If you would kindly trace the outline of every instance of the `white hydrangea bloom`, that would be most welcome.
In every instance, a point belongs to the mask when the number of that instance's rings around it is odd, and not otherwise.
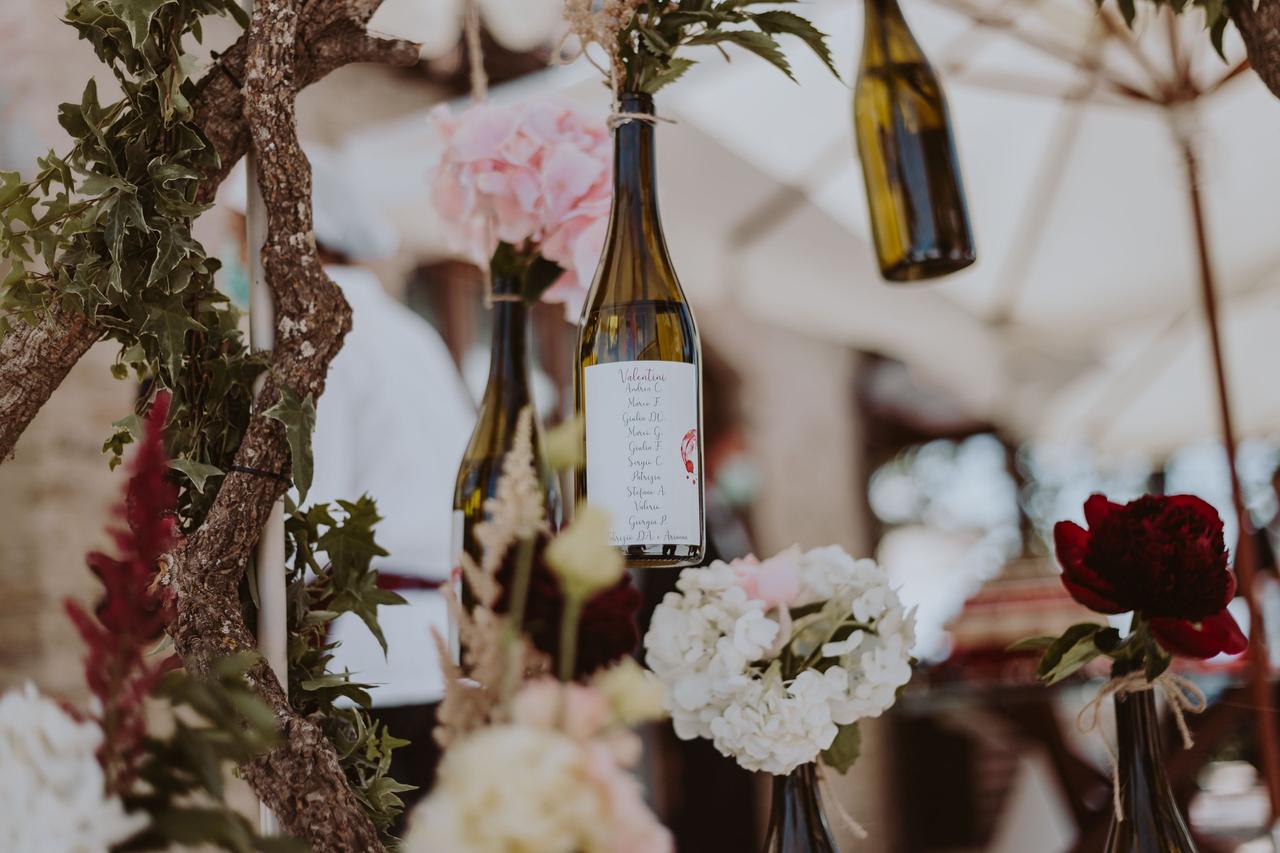
[[[905,612],[884,571],[871,559],[856,560],[834,545],[791,556],[800,581],[785,618],[776,607],[748,596],[746,578],[759,564],[717,562],[706,568],[686,570],[655,612],[645,642],[647,664],[669,687],[668,705],[678,737],[705,737],[747,769],[783,774],[814,760],[833,742],[840,726],[881,714],[894,703],[897,690],[911,678],[910,652],[914,639],[912,614]],[[823,642],[801,672],[783,673],[775,662],[796,636],[779,636],[794,629],[790,609],[823,605],[859,624],[848,636]]]
[[[577,739],[554,729],[516,724],[486,727],[457,743],[445,754],[433,792],[413,813],[403,848],[408,853],[663,853],[672,849],[671,836],[646,807],[639,783],[619,766],[606,743]]]
[[[105,796],[105,778],[95,754],[104,737],[97,723],[76,721],[64,709],[28,684],[24,689],[12,691],[0,697],[0,850],[51,853],[102,853],[140,831],[148,823],[145,814],[126,814],[119,798]]]

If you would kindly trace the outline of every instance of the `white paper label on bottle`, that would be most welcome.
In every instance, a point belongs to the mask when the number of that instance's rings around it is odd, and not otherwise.
[[[611,541],[616,546],[682,544],[701,544],[700,470],[697,367],[688,363],[646,360],[592,365],[584,369],[584,394],[587,494],[589,502],[610,512],[613,519]]]

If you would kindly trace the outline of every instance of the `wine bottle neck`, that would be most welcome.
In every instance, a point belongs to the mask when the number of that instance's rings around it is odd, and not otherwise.
[[[772,811],[765,844],[766,853],[836,853],[837,849],[831,836],[822,809],[816,764],[811,763],[799,766],[786,776],[775,776],[773,780]]]
[[[625,222],[637,223],[646,222],[657,228],[659,222],[656,180],[655,130],[653,121],[642,118],[622,118],[615,131],[612,217],[612,225],[616,227]],[[619,113],[625,116],[654,116],[654,108],[652,95],[627,93],[619,97]]]
[[[1145,691],[1118,696],[1115,701],[1119,762],[1117,783],[1121,786],[1122,808],[1126,815],[1135,820],[1135,825],[1142,822],[1137,816],[1158,809],[1165,804],[1174,805],[1174,797],[1164,769],[1163,749],[1153,691]]]
[[[528,308],[519,294],[518,284],[514,280],[496,276],[493,281],[492,334],[489,377],[482,406],[497,405],[514,412],[530,402],[530,369],[527,356],[527,336]]]

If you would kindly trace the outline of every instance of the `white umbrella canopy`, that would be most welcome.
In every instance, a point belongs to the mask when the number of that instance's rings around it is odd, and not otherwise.
[[[1099,17],[1091,0],[937,0],[908,7],[913,29],[945,79],[980,256],[974,267],[931,285],[885,285],[875,272],[861,173],[853,152],[850,90],[804,50],[789,51],[800,86],[751,56],[725,64],[710,50],[690,74],[659,96],[659,112],[677,122],[660,128],[659,157],[666,231],[684,283],[698,307],[733,298],[753,314],[800,331],[900,358],[979,417],[997,423],[1014,436],[1099,441],[1105,450],[1164,450],[1217,432],[1214,395],[1199,329],[1199,279],[1180,132],[1195,141],[1219,291],[1227,301],[1268,290],[1280,261],[1271,212],[1280,182],[1280,107],[1251,73],[1239,74],[1239,47],[1228,40],[1228,63],[1214,54],[1194,14],[1177,21],[1154,12],[1139,20],[1136,40],[1111,12]],[[433,159],[427,118],[416,116],[354,136],[347,148],[361,170],[401,203],[409,240],[425,253],[443,253],[423,186]],[[1238,321],[1266,328],[1248,309],[1225,311],[1229,368],[1239,376],[1236,404],[1245,436],[1280,429],[1280,416],[1251,367],[1280,360],[1280,336],[1248,334]],[[607,96],[594,71],[581,62],[495,90],[494,99],[517,99],[558,92],[607,110]],[[838,65],[852,78],[861,46],[861,4],[818,0],[804,10],[831,36]],[[1175,109],[1157,103],[1184,66],[1203,94]],[[1132,367],[1156,359],[1143,348],[1156,345],[1179,355],[1157,374]],[[1164,381],[1169,392],[1143,384]]]
[[[1075,399],[1121,378],[1110,376],[1140,341],[1171,325],[1198,335],[1199,278],[1185,165],[1177,134],[1189,135],[1197,149],[1218,289],[1228,299],[1273,284],[1266,275],[1280,266],[1273,211],[1280,180],[1280,106],[1251,74],[1239,74],[1239,48],[1228,41],[1228,63],[1215,55],[1197,21],[1152,14],[1139,22],[1136,41],[1112,16],[1099,17],[1087,0],[1024,2],[944,0],[907,9],[917,36],[945,77],[980,256],[974,267],[926,288],[990,327],[1002,342],[994,350],[1015,361],[989,376],[984,414],[1020,435],[1085,438]],[[869,241],[865,196],[851,137],[850,92],[806,55],[794,53],[798,88],[769,69],[739,61],[727,68],[709,64],[693,85],[673,87],[663,106],[712,135],[756,167],[802,192],[865,246]],[[1185,339],[1166,334],[1160,339],[1183,356],[1161,375],[1174,393],[1124,396],[1117,416],[1136,425],[1087,433],[1116,449],[1164,450],[1217,431],[1214,391],[1203,345],[1192,356]],[[830,278],[810,295],[816,331],[867,339],[860,326],[874,325],[881,300],[868,305],[860,300],[873,261],[864,248],[862,266],[828,267]],[[1246,435],[1280,429],[1276,403],[1240,371],[1280,360],[1280,339],[1249,334],[1231,311],[1226,319],[1230,370],[1240,375],[1237,403]],[[861,5],[819,2],[807,9],[832,37],[839,67],[855,70],[861,42]],[[1155,103],[1184,63],[1203,95],[1174,109]],[[1063,380],[1082,370],[1070,401],[1048,405]],[[949,365],[932,358],[919,366],[934,375]],[[917,288],[884,285],[885,292],[906,295]],[[883,324],[879,336],[892,337],[900,330]],[[1158,440],[1143,424],[1164,426]],[[1266,328],[1260,318],[1248,317],[1251,328]],[[950,335],[939,336],[944,356]],[[789,238],[807,239],[799,228]]]
[[[733,299],[754,316],[810,334],[885,353],[914,366],[923,366],[926,374],[970,411],[989,412],[1006,363],[1004,344],[989,326],[931,289],[885,289],[874,272],[870,247],[823,210],[721,143],[688,112],[661,104],[659,112],[675,121],[659,123],[658,158],[664,228],[681,282],[700,315]],[[417,114],[354,134],[345,141],[342,155],[401,223],[402,238],[413,251],[426,258],[451,254],[426,190],[428,174],[440,155],[429,114]],[[489,95],[496,103],[539,97],[567,97],[605,116],[610,99],[595,70],[581,62],[496,88]],[[753,223],[741,213],[771,209],[781,199],[790,212],[782,225],[751,234]],[[720,59],[713,52],[705,68],[690,76],[693,83]],[[744,57],[735,68],[753,61]]]

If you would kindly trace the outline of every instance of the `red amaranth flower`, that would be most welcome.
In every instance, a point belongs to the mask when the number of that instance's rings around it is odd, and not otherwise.
[[[64,607],[89,651],[85,660],[86,683],[100,704],[98,721],[106,734],[99,754],[111,792],[122,793],[132,781],[146,728],[144,701],[161,677],[178,662],[174,656],[148,661],[149,650],[160,638],[171,616],[171,604],[165,589],[157,584],[157,559],[172,546],[177,491],[168,478],[168,462],[163,445],[163,426],[169,407],[168,394],[157,397],[146,420],[144,437],[131,463],[131,474],[119,512],[128,527],[110,531],[120,555],[116,558],[96,551],[87,556],[88,565],[104,586],[104,595],[92,614],[76,602],[67,599]]]
[[[1168,652],[1188,657],[1207,658],[1219,653],[1237,654],[1246,648],[1246,639],[1226,607],[1235,594],[1236,580],[1228,568],[1222,521],[1215,508],[1197,497],[1186,495],[1162,496],[1148,495],[1122,506],[1096,493],[1084,504],[1088,530],[1072,522],[1059,522],[1054,529],[1056,552],[1063,569],[1062,582],[1073,598],[1091,609],[1104,613],[1139,612],[1149,621],[1153,635]]]

